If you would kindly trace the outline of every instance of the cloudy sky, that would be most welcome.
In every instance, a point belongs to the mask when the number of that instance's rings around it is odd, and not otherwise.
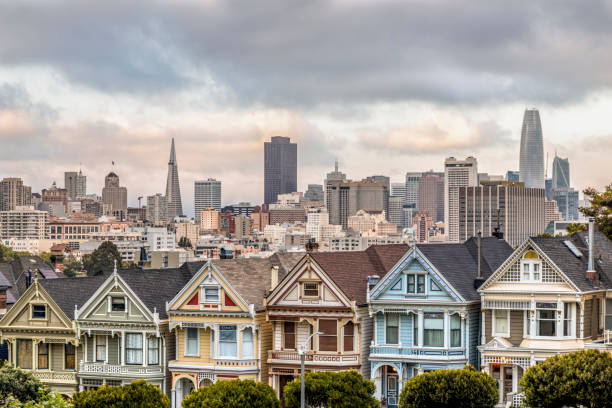
[[[223,181],[223,204],[244,200],[263,201],[263,142],[273,135],[286,135],[298,142],[298,185],[302,190],[309,183],[321,183],[337,156],[342,169],[353,179],[381,173],[401,182],[406,171],[441,170],[445,156],[477,156],[481,173],[502,174],[509,169],[517,169],[522,115],[526,107],[539,107],[542,119],[546,152],[570,158],[572,183],[576,188],[601,187],[612,182],[612,23],[612,2],[559,0],[554,2],[475,0],[458,2],[451,0],[377,1],[353,0],[169,1],[0,1],[0,177],[20,176],[37,191],[56,181],[63,186],[63,171],[81,168],[88,177],[88,191],[99,193],[112,160],[133,205],[137,197],[164,191],[171,136],[175,138],[185,211],[193,213],[193,180],[214,177]]]

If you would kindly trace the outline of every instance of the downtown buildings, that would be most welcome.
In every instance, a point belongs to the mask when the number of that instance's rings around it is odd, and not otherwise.
[[[454,242],[459,242],[459,187],[478,186],[478,175],[477,160],[473,157],[468,157],[464,160],[459,160],[453,157],[448,157],[444,163],[445,170],[444,179],[444,210],[445,218],[444,222],[446,229],[449,241]]]
[[[86,188],[86,176],[82,174],[80,169],[79,172],[75,172],[71,171],[64,173],[64,187],[67,191],[68,199],[72,201],[79,200],[87,195]]]
[[[200,223],[201,212],[207,208],[211,208],[217,211],[221,211],[221,196],[222,198],[221,182],[209,177],[207,180],[195,181],[194,186],[194,198],[195,220],[196,224]]]
[[[291,193],[297,191],[297,143],[291,143],[290,138],[286,137],[274,136],[271,141],[264,143],[264,200],[265,204],[270,204],[276,202],[279,194]]]
[[[527,109],[524,113],[523,123],[521,132],[519,177],[520,181],[525,183],[525,187],[530,188],[544,188],[544,162],[543,137],[539,111],[536,109]]]
[[[166,188],[167,215],[169,220],[174,220],[174,218],[183,216],[182,204],[181,197],[178,172],[175,149],[174,138],[172,138],[170,156],[168,164],[168,171]]]
[[[31,204],[31,198],[32,196],[31,187],[24,185],[22,179],[13,177],[11,178],[5,178],[0,181],[0,211],[8,211],[13,210],[18,206],[26,206]]]

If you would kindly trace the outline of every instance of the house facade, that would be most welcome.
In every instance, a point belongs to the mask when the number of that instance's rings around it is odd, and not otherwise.
[[[375,382],[377,398],[386,402],[389,408],[397,408],[400,391],[407,380],[423,372],[448,368],[460,368],[467,364],[479,367],[478,355],[480,300],[476,287],[512,253],[512,248],[504,241],[493,237],[479,240],[474,238],[460,244],[438,244],[414,245],[401,258],[380,280],[373,278],[368,293],[369,312],[373,319],[373,334],[371,344],[364,352],[369,352],[370,378]]]
[[[585,232],[562,238],[540,237],[527,238],[479,289],[482,301],[481,312],[481,367],[498,380],[500,395],[500,405],[518,404],[523,398],[520,381],[525,370],[548,357],[562,353],[567,353],[591,347],[607,348],[603,333],[612,328],[606,319],[612,312],[609,308],[612,270],[612,243],[602,234],[595,232],[590,240]]]

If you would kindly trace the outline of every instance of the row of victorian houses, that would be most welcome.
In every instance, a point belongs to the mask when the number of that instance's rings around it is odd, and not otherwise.
[[[376,383],[376,396],[391,408],[396,408],[400,389],[409,378],[424,372],[444,368],[457,368],[470,364],[484,370],[499,380],[500,404],[508,405],[521,399],[520,379],[527,368],[552,355],[588,348],[612,349],[608,333],[612,326],[612,244],[602,233],[578,233],[566,238],[532,237],[513,250],[502,238],[473,238],[461,244],[375,245],[362,252],[315,252],[304,254],[278,254],[266,259],[229,259],[187,263],[180,268],[156,270],[116,270],[85,278],[35,279],[0,321],[0,338],[8,343],[9,363],[30,371],[57,392],[65,394],[106,385],[118,385],[142,378],[160,387],[171,397],[172,407],[178,407],[189,392],[223,379],[252,379],[270,384],[281,398],[284,385],[299,375],[301,347],[306,350],[306,371],[356,369]]]

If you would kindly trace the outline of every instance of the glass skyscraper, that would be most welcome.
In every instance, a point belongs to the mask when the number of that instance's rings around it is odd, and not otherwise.
[[[542,128],[538,109],[526,109],[524,115],[521,135],[520,156],[520,166],[519,173],[520,181],[524,182],[527,188],[545,188],[544,177],[544,164],[543,141]]]

